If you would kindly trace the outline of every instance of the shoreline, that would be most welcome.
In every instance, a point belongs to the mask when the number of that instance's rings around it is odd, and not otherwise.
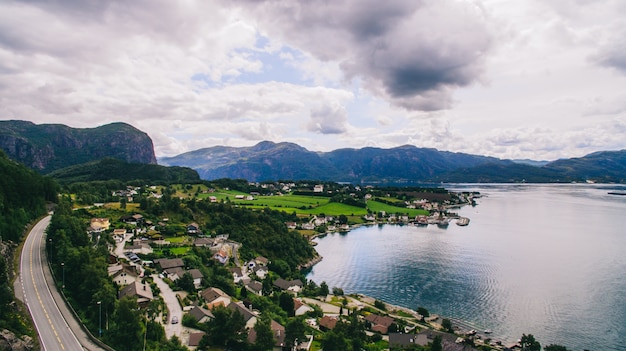
[[[441,325],[442,319],[449,319],[452,323],[454,332],[450,335],[465,336],[469,332],[474,331],[480,341],[489,340],[489,343],[496,343],[501,346],[514,344],[514,341],[508,340],[498,336],[495,332],[478,326],[471,321],[450,317],[446,317],[436,313],[431,313],[429,317],[423,322],[419,321],[419,316],[417,312],[411,308],[393,304],[381,299],[378,299],[358,292],[344,294],[356,300],[368,304],[371,308],[376,300],[381,301],[385,304],[386,310],[380,310],[385,314],[394,315],[394,318],[404,319],[406,322],[408,318],[414,318],[418,321],[410,321],[414,326],[422,329],[426,328],[443,332]],[[403,223],[376,222],[374,223],[363,223],[352,225],[348,231],[333,231],[316,234],[310,237],[311,244],[316,238],[322,238],[329,234],[342,233],[348,233],[353,230],[365,226],[371,226],[384,224],[399,225],[412,225]],[[306,271],[305,277],[315,265],[323,260],[323,256],[319,255],[303,265],[301,271]],[[392,311],[399,311],[410,315],[414,317],[407,317],[393,314]],[[484,331],[489,330],[489,332]]]

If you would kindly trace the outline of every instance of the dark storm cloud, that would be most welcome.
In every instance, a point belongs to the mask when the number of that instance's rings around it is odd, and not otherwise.
[[[432,110],[449,108],[452,100],[450,95],[455,88],[469,85],[478,80],[483,72],[484,58],[491,45],[491,36],[487,24],[488,20],[480,7],[471,2],[448,0],[431,1],[397,0],[384,2],[351,0],[331,1],[318,0],[303,2],[253,1],[243,3],[245,8],[251,9],[261,28],[272,34],[281,36],[288,43],[314,55],[321,60],[339,62],[341,68],[348,79],[357,78],[362,80],[367,88],[375,94],[389,99],[392,103],[411,109]]]

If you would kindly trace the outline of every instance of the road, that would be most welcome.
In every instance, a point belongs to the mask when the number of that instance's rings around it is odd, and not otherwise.
[[[42,349],[46,351],[102,350],[90,341],[70,312],[54,286],[45,258],[44,232],[50,222],[51,217],[47,216],[35,225],[25,240],[20,261],[20,280],[22,287],[22,293],[21,297],[28,308],[38,333]]]
[[[176,294],[158,275],[155,274],[151,276],[155,279],[154,280],[161,292],[161,294],[167,306],[169,312],[168,321],[164,326],[165,331],[167,339],[171,339],[172,336],[176,335],[180,339],[182,336],[183,327],[182,326],[182,318],[183,312],[181,307],[177,299]],[[171,321],[174,316],[178,318],[178,323],[172,325]]]

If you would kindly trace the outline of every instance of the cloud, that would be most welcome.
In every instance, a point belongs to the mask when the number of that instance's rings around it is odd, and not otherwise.
[[[339,134],[346,131],[347,115],[345,108],[338,104],[331,105],[324,105],[316,107],[310,111],[310,121],[308,125],[308,130],[312,132],[324,134]]]
[[[452,95],[455,89],[478,82],[483,72],[485,56],[491,47],[492,39],[488,26],[489,19],[481,7],[470,1],[443,0],[396,0],[383,2],[371,0],[367,1],[355,0],[290,2],[269,0],[265,1],[242,1],[236,2],[253,15],[261,29],[281,38],[288,44],[310,53],[322,61],[338,62],[347,79],[360,78],[371,92],[407,109],[434,110],[449,108],[453,102]]]

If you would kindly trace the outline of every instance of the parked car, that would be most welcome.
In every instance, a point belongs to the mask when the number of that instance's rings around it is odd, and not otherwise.
[[[171,324],[177,324],[179,321],[177,316],[173,316],[171,319]]]

